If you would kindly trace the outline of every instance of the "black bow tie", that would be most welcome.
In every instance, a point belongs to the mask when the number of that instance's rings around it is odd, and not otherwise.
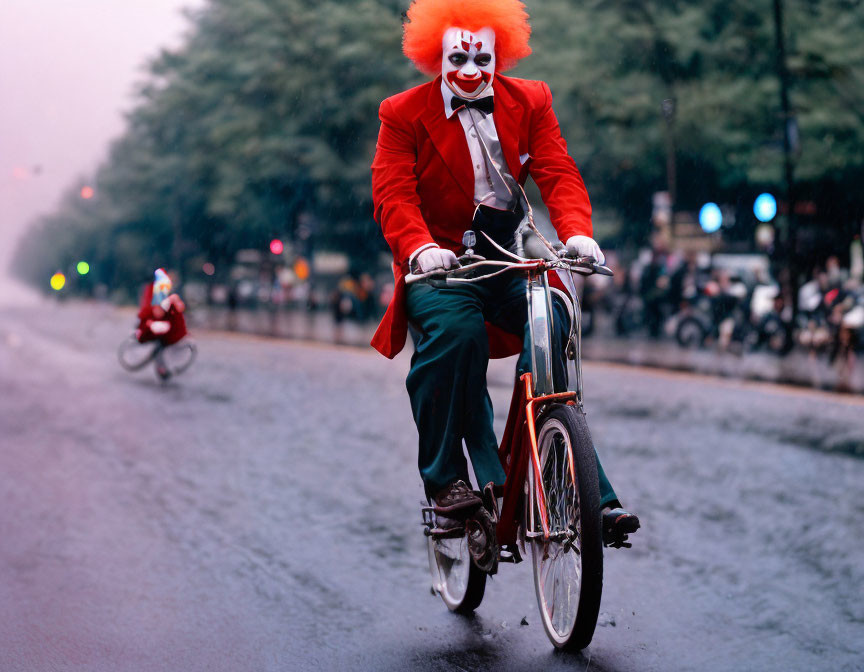
[[[451,107],[454,112],[463,107],[477,109],[487,114],[493,113],[494,105],[494,96],[488,96],[477,99],[466,99],[456,96],[454,96],[451,101]]]

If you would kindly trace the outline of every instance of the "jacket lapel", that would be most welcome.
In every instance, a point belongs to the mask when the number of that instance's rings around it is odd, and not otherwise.
[[[440,75],[432,83],[425,110],[421,113],[420,118],[433,144],[455,181],[472,202],[474,198],[474,177],[469,150],[462,126],[456,114],[446,119],[440,86],[441,80]]]
[[[439,75],[431,84],[426,107],[420,114],[420,118],[433,144],[455,181],[473,203],[474,175],[467,143],[461,123],[456,115],[446,118],[440,89],[441,79]],[[510,175],[518,180],[522,171],[522,165],[519,160],[519,140],[524,118],[524,109],[513,98],[507,78],[496,75],[495,86],[495,104],[494,119],[502,150]]]

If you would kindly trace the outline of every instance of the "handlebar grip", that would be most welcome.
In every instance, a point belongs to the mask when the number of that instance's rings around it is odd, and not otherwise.
[[[457,261],[457,265],[448,269],[442,268],[437,268],[427,272],[416,273],[410,272],[405,276],[405,280],[406,284],[412,284],[436,276],[444,276],[451,271],[455,270],[462,267],[462,264]]]
[[[452,269],[446,269],[440,268],[424,273],[410,273],[405,276],[405,280],[406,284],[411,284],[432,278],[446,276],[449,270],[454,270]]]

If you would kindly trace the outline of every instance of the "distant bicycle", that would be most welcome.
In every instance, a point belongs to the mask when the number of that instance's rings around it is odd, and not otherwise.
[[[197,345],[187,337],[176,343],[169,345],[164,345],[159,339],[141,343],[134,332],[121,343],[118,349],[118,360],[123,368],[131,372],[139,371],[154,361],[156,374],[160,380],[165,381],[186,371],[193,363],[197,355]]]

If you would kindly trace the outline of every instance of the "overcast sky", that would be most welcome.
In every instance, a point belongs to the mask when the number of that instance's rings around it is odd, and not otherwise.
[[[90,175],[106,156],[109,141],[123,132],[123,112],[131,108],[133,85],[143,78],[143,66],[164,47],[178,46],[189,26],[180,10],[205,4],[202,0],[0,0],[0,277],[4,276],[17,238],[34,216],[53,210],[61,194],[78,179]]]

